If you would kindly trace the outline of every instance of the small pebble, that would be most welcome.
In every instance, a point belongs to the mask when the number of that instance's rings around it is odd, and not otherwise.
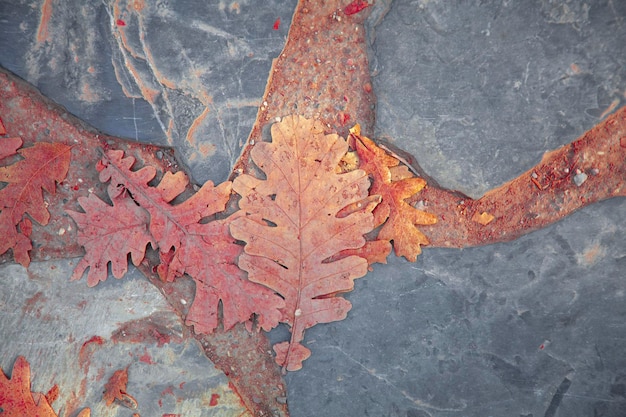
[[[579,187],[587,180],[588,176],[584,173],[581,172],[581,173],[576,174],[573,178],[575,184]]]

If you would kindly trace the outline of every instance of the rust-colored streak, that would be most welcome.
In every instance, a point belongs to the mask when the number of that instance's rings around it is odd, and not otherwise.
[[[43,292],[38,292],[25,301],[26,302],[22,308],[22,312],[26,315],[34,315],[37,319],[41,318],[42,314],[42,307],[43,303],[48,299]]]
[[[52,4],[53,0],[44,0],[41,9],[41,16],[37,33],[36,37],[37,43],[42,43],[48,40],[49,36],[48,26],[52,13],[53,8]]]
[[[188,144],[194,145],[198,134],[198,130],[202,125],[205,119],[210,112],[210,108],[206,106],[203,111],[193,122],[188,130],[186,137]],[[210,155],[204,155],[207,156],[212,156]]]
[[[538,165],[515,179],[491,191],[477,200],[430,185],[413,199],[423,201],[431,212],[435,213],[440,217],[435,225],[422,227],[432,246],[447,247],[467,247],[513,240],[525,234],[555,222],[582,207],[601,200],[619,196],[626,196],[626,148],[620,145],[621,139],[626,137],[626,106],[622,108],[570,144],[559,149],[546,153]],[[493,216],[494,220],[485,225],[471,220],[485,211]]]
[[[363,22],[370,12],[368,8],[348,17],[343,11],[345,1],[334,0],[324,1],[302,0],[297,6],[289,32],[287,43],[278,58],[274,60],[264,95],[255,124],[248,139],[248,143],[232,172],[248,172],[250,144],[261,140],[262,127],[278,117],[295,114],[322,121],[327,128],[327,133],[335,132],[346,138],[350,127],[355,123],[361,124],[364,134],[370,134],[373,128],[375,97],[371,88]]]
[[[95,335],[91,338],[83,343],[79,352],[79,356],[78,363],[82,370],[86,373],[90,365],[92,354],[99,348],[97,347],[103,345],[107,342],[100,336]]]
[[[604,119],[607,115],[614,111],[618,106],[620,102],[620,100],[616,98],[611,103],[602,113],[599,117],[600,119]]]

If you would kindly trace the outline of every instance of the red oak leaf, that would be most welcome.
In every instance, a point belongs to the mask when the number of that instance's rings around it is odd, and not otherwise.
[[[280,308],[284,306],[284,301],[272,291],[260,285],[247,280],[246,275],[234,262],[243,251],[242,246],[236,244],[229,232],[229,219],[202,224],[191,225],[189,229],[192,234],[188,239],[193,242],[185,254],[184,264],[181,263],[183,257],[176,257],[170,268],[182,269],[184,267],[189,275],[193,277],[196,283],[196,294],[186,318],[186,325],[193,325],[196,333],[210,333],[218,326],[218,311],[215,307],[222,300],[223,325],[225,329],[231,329],[236,323],[248,321],[254,313],[259,327],[268,330],[276,326],[281,318]]]
[[[360,129],[357,124],[352,130],[350,135],[359,157],[359,168],[365,170],[372,179],[370,194],[382,196],[382,202],[373,210],[375,227],[383,225],[376,239],[393,241],[396,256],[404,256],[413,263],[421,252],[420,246],[428,244],[428,240],[424,234],[417,229],[416,225],[430,225],[436,223],[437,219],[435,215],[417,209],[408,204],[405,200],[422,190],[426,183],[422,178],[412,177],[393,180],[391,168],[398,166],[400,161],[387,153],[368,138],[360,135]]]
[[[79,227],[78,243],[85,248],[86,254],[79,262],[73,272],[70,280],[77,280],[81,278],[85,270],[89,268],[87,279],[88,286],[92,287],[105,280],[108,274],[107,267],[110,261],[113,275],[118,279],[124,276],[128,268],[127,258],[130,253],[133,264],[138,266],[145,256],[146,247],[149,242],[153,247],[157,246],[148,230],[149,214],[124,194],[113,198],[113,207],[107,204],[93,194],[88,197],[77,198],[79,203],[86,213],[82,213],[67,210]]]
[[[228,220],[204,221],[223,210],[230,196],[232,183],[226,182],[214,187],[212,182],[205,183],[199,191],[183,202],[175,205],[170,203],[187,188],[188,180],[183,172],[176,173],[166,172],[157,186],[148,186],[156,175],[156,169],[148,166],[132,172],[134,158],[117,151],[109,151],[98,165],[101,182],[109,181],[108,194],[115,203],[113,207],[101,202],[95,197],[86,200],[85,214],[71,213],[79,225],[79,239],[86,243],[93,242],[93,246],[84,245],[87,253],[74,272],[73,278],[80,278],[86,267],[97,268],[92,279],[89,272],[88,285],[95,285],[98,281],[106,279],[106,263],[109,259],[118,268],[116,277],[121,277],[126,270],[128,253],[134,254],[133,261],[136,265],[143,259],[147,242],[159,249],[161,261],[158,271],[161,278],[170,281],[187,272],[196,282],[196,296],[186,319],[187,325],[193,325],[197,333],[210,333],[218,326],[218,307],[221,300],[224,327],[228,329],[240,322],[247,322],[255,313],[260,327],[268,330],[278,323],[283,300],[272,291],[247,280],[236,266],[236,260],[242,249],[228,233]],[[103,214],[120,209],[132,211],[112,221],[113,214]],[[90,234],[90,223],[99,229]],[[108,239],[94,239],[96,235]],[[109,245],[108,241],[120,243]]]
[[[21,138],[17,137],[6,138],[0,139],[0,160],[9,156],[15,155],[18,149],[22,146],[23,142]]]
[[[57,415],[51,407],[47,399],[46,395],[39,393],[31,393],[30,388],[30,367],[28,361],[20,355],[13,366],[11,379],[8,379],[0,367],[0,414],[4,417],[23,417],[27,416],[46,417],[57,417]],[[76,417],[90,417],[90,409],[85,409]]]
[[[291,326],[291,340],[274,346],[277,362],[289,371],[300,369],[303,361],[311,354],[301,343],[305,329],[319,323],[335,321],[345,318],[352,305],[336,294],[353,290],[353,280],[366,274],[368,265],[365,259],[355,256],[348,256],[333,262],[327,259],[342,250],[361,247],[365,242],[363,235],[373,229],[372,214],[367,211],[356,211],[340,218],[336,215],[346,206],[364,200],[368,194],[369,182],[365,171],[355,170],[341,175],[335,172],[339,162],[348,149],[347,143],[336,134],[324,135],[323,123],[291,115],[271,127],[273,141],[256,144],[251,152],[252,161],[268,176],[265,181],[243,174],[234,180],[233,189],[242,196],[239,203],[241,210],[248,214],[231,221],[230,231],[235,238],[246,242],[245,253],[240,256],[238,266],[248,272],[249,279],[274,290],[285,299],[281,320]]]
[[[0,167],[0,181],[8,184],[0,190],[0,235],[4,236],[0,244],[0,254],[12,249],[15,260],[26,267],[31,261],[28,252],[32,247],[29,237],[29,231],[17,226],[27,214],[41,225],[46,225],[50,217],[43,198],[43,190],[55,195],[56,189],[56,182],[62,182],[68,172],[70,161],[70,147],[57,143],[37,143],[33,146],[16,151],[23,159],[9,166]],[[28,223],[21,223],[28,229]]]
[[[185,257],[185,244],[189,237],[188,226],[196,224],[201,220],[223,210],[231,192],[231,182],[225,182],[215,187],[211,181],[206,182],[197,193],[182,203],[175,205],[168,204],[184,191],[188,183],[187,176],[181,171],[176,173],[166,172],[157,187],[151,187],[147,184],[157,175],[154,167],[147,166],[135,171],[130,170],[136,160],[130,156],[125,157],[122,151],[113,150],[106,153],[99,167],[101,182],[109,181],[108,192],[112,198],[119,193],[128,190],[136,202],[150,214],[149,230],[156,240],[161,253],[167,253],[171,250],[175,251],[177,257]],[[175,269],[169,268],[161,277],[170,281],[185,273],[186,262],[182,261],[178,264],[184,267]]]

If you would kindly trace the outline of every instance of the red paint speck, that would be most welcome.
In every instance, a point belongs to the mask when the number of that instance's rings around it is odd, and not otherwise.
[[[118,27],[119,26],[126,26],[126,25],[125,21],[121,19],[117,19],[116,23]]]
[[[365,0],[354,0],[344,8],[344,13],[347,15],[352,15],[357,13],[370,6],[370,4]]]
[[[539,347],[539,350],[543,350],[545,347],[544,343],[543,345],[542,343]]]
[[[277,18],[274,23],[273,26],[273,30],[278,30],[280,26],[280,18]]]
[[[181,389],[182,391],[183,388],[186,383],[186,382],[183,381],[183,383],[182,381],[179,385],[179,389]]]
[[[219,394],[213,393],[211,396],[209,404],[209,406],[214,406],[218,405],[218,401],[220,397]]]

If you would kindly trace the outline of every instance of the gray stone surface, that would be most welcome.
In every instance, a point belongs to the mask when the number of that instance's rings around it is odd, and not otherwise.
[[[387,138],[415,156],[423,168],[443,186],[461,191],[473,197],[480,197],[484,192],[509,180],[536,164],[544,152],[568,143],[600,121],[600,117],[611,104],[624,105],[626,89],[626,58],[625,52],[626,26],[626,2],[538,1],[487,1],[476,4],[442,1],[395,1],[384,19],[376,28],[373,65],[375,90],[378,98],[376,135]]]
[[[415,265],[394,257],[357,282],[355,291],[346,296],[354,305],[346,321],[311,328],[306,335],[307,345],[313,352],[303,371],[288,374],[292,416],[318,416],[322,409],[326,415],[417,416],[626,416],[626,358],[623,351],[626,334],[626,253],[624,216],[626,204],[625,200],[612,200],[580,211],[555,225],[523,237],[514,242],[462,250],[426,248]]]
[[[301,371],[286,375],[292,417],[337,416],[443,417],[488,416],[543,417],[626,416],[626,302],[626,199],[618,198],[588,207],[554,225],[511,242],[463,250],[426,248],[415,265],[393,257],[356,283],[356,290],[346,296],[354,305],[346,320],[308,329],[305,341],[313,353]],[[391,3],[381,0],[369,30],[373,38],[371,62],[378,105],[376,133],[415,155],[425,170],[443,185],[477,196],[525,171],[537,162],[543,153],[573,140],[596,123],[611,105],[623,106],[626,89],[626,3],[618,1],[488,1],[479,3],[399,0]],[[271,55],[280,51],[291,13],[243,0],[239,14],[226,7],[224,12],[234,23],[228,28],[241,72],[214,60],[213,44],[228,45],[230,41],[189,24],[206,15],[190,16],[173,6],[165,9],[181,18],[169,21],[179,49],[156,33],[163,12],[155,10],[146,23],[147,44],[163,54],[158,69],[179,81],[196,80],[215,102],[202,134],[230,144],[232,150],[247,136],[255,114],[254,106],[236,104],[261,98]],[[37,84],[56,101],[75,103],[72,112],[113,134],[166,143],[156,119],[171,117],[182,139],[189,124],[202,109],[195,95],[170,97],[171,109],[163,114],[138,98],[124,97],[110,55],[99,68],[93,84],[108,93],[91,103],[82,102],[71,77],[71,41],[57,47],[70,57],[55,72],[36,59]],[[0,63],[15,71],[30,62],[23,57],[32,53],[32,26],[21,29],[21,14],[11,12],[4,1],[0,7],[1,34],[18,34],[0,41]],[[225,178],[234,154],[223,150],[211,157],[199,158],[200,140],[194,149],[179,139],[171,141],[191,164],[197,180]],[[95,24],[104,39],[102,54],[113,54],[109,22]],[[256,45],[266,46],[249,60],[237,54]],[[193,78],[190,63],[202,63],[202,77]],[[270,334],[274,341],[287,336],[283,328]],[[275,33],[270,26],[280,14],[281,30]],[[107,21],[109,8],[101,6],[98,16]],[[27,4],[15,1],[13,5],[29,11]],[[2,275],[13,274],[15,269],[3,270]],[[181,49],[192,59],[181,59]]]
[[[91,407],[92,416],[128,417],[134,412],[147,416],[170,414],[198,417],[239,415],[245,411],[240,405],[238,396],[229,388],[226,376],[215,368],[193,339],[182,338],[183,323],[156,288],[146,280],[138,270],[132,267],[123,280],[110,279],[95,288],[88,288],[85,281],[70,282],[69,278],[75,265],[75,259],[34,263],[27,270],[20,265],[6,264],[0,266],[0,367],[9,374],[17,355],[24,356],[30,364],[32,391],[45,393],[56,384],[59,388],[59,397],[52,405],[60,417],[75,416],[81,408]],[[138,408],[132,411],[115,403],[108,408],[102,400],[103,387],[115,371],[127,368],[129,377],[127,392],[137,400]],[[154,330],[162,332],[161,343],[150,341],[131,341],[125,338],[123,332],[133,332],[129,325],[147,320],[159,326]],[[219,395],[219,402],[213,407],[206,406],[213,394]]]

